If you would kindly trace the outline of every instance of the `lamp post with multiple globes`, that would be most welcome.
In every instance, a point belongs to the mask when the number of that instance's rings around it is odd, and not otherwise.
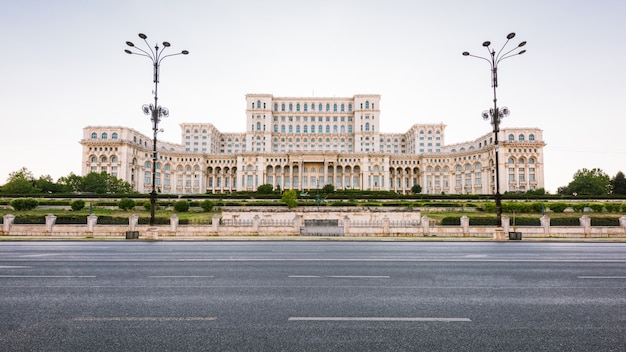
[[[155,220],[155,212],[157,195],[156,188],[156,166],[158,157],[157,152],[157,136],[158,132],[164,132],[158,126],[162,118],[169,116],[169,110],[165,107],[158,106],[158,88],[160,68],[161,62],[167,57],[190,54],[188,50],[183,50],[180,52],[166,55],[162,55],[171,44],[168,42],[162,42],[163,48],[161,49],[156,43],[153,50],[147,42],[147,36],[142,33],[137,34],[146,44],[147,50],[142,49],[138,47],[130,40],[125,43],[131,48],[123,50],[128,54],[132,54],[146,57],[151,60],[153,67],[154,99],[154,104],[146,104],[141,107],[145,115],[149,115],[152,123],[153,137],[152,172],[152,178],[150,198],[150,226],[154,226]]]
[[[502,118],[507,116],[511,113],[507,107],[498,108],[496,90],[498,86],[497,74],[498,64],[503,60],[518,55],[524,54],[527,50],[521,50],[518,52],[513,52],[526,45],[527,41],[522,41],[514,48],[503,53],[504,50],[509,41],[515,37],[515,33],[507,34],[507,40],[498,52],[491,48],[491,41],[486,41],[481,45],[487,49],[489,56],[485,57],[473,55],[466,51],[462,53],[465,56],[473,57],[487,61],[490,65],[492,76],[491,82],[493,90],[493,108],[483,111],[482,115],[484,120],[490,120],[493,127],[495,151],[495,182],[496,180],[495,198],[497,218],[497,227],[502,226],[501,221],[502,210],[500,189],[499,166],[499,145],[498,138],[499,128]]]

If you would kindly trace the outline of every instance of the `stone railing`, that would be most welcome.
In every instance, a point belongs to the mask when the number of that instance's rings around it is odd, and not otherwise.
[[[128,237],[128,232],[135,233],[142,237],[152,239],[160,237],[242,236],[293,236],[329,233],[335,236],[364,237],[385,236],[398,237],[464,237],[504,239],[495,235],[505,236],[511,232],[521,233],[524,238],[626,238],[626,215],[619,218],[619,226],[591,226],[591,220],[586,214],[579,219],[579,226],[551,226],[549,216],[540,217],[541,226],[512,226],[507,216],[502,217],[502,227],[486,226],[471,226],[468,216],[463,216],[459,226],[446,226],[436,225],[426,216],[420,217],[419,212],[399,215],[393,212],[375,212],[367,214],[352,213],[347,215],[336,212],[298,212],[294,211],[277,214],[273,212],[252,212],[246,211],[245,214],[233,212],[213,215],[212,224],[194,225],[180,225],[178,215],[173,215],[170,219],[170,224],[153,226],[139,225],[137,215],[130,215],[128,225],[113,225],[97,224],[97,215],[89,215],[85,224],[56,224],[57,217],[52,214],[45,216],[45,224],[14,224],[15,215],[4,215],[1,235],[11,236],[102,237]]]

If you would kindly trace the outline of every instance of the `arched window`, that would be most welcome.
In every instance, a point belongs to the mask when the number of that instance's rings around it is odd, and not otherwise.
[[[292,133],[293,131],[293,126],[291,125],[289,125],[288,128],[289,133]]]
[[[300,103],[296,104],[296,111],[299,112],[300,110],[300,104],[298,104]]]
[[[278,104],[276,103],[274,103],[274,111],[278,111]]]
[[[320,111],[321,113],[322,109],[322,103],[319,103],[318,106],[318,111]]]
[[[306,102],[304,105],[304,112],[307,112],[308,110],[308,105]]]
[[[519,134],[518,139],[520,141],[524,141],[525,139],[524,135],[523,134]]]
[[[98,160],[96,156],[92,156],[91,158],[91,162],[96,163],[98,162]]]
[[[515,162],[513,158],[508,158],[508,161],[506,161],[510,164],[514,164]]]
[[[293,105],[291,102],[289,105],[289,111],[293,111]]]
[[[326,133],[330,133],[330,125],[326,125]]]
[[[308,125],[303,125],[303,133],[308,133]]]
[[[281,133],[285,133],[285,125],[281,125]]]
[[[261,107],[261,103],[259,99],[257,102],[257,109],[260,109]]]
[[[91,139],[97,139],[97,133],[95,132],[94,131],[91,135]]]
[[[365,105],[365,109],[369,109],[370,104],[369,101],[366,101]]]
[[[535,164],[535,159],[531,157],[530,159],[529,157],[529,164]]]
[[[365,131],[369,131],[370,129],[370,125],[371,124],[367,123],[365,125]]]
[[[115,140],[119,139],[118,138],[118,134],[114,132],[112,135],[112,139]]]
[[[111,162],[117,162],[119,161],[118,157],[114,156],[111,157]]]
[[[284,113],[285,109],[285,105],[283,102],[281,105],[281,111],[283,111]]]
[[[509,134],[508,139],[510,141],[514,141],[514,135],[513,134]]]
[[[333,105],[333,112],[337,112],[338,107],[336,103]]]
[[[340,133],[345,133],[345,126],[342,125],[340,128]]]
[[[534,141],[535,139],[535,138],[534,134],[530,134],[528,139],[530,140],[528,141]]]
[[[353,131],[353,126],[352,125],[348,125],[348,133],[352,133]]]
[[[330,104],[327,103],[326,106],[326,112],[330,112]]]
[[[108,137],[107,133],[102,133],[101,138],[104,140],[106,140]]]
[[[261,123],[259,122],[257,122],[256,126],[256,130],[259,131],[261,130]]]
[[[352,112],[352,106],[351,102],[348,106],[348,111],[351,112]]]
[[[274,125],[274,132],[277,133],[278,131],[278,125]]]
[[[323,133],[323,127],[324,126],[320,125],[318,127],[318,133]]]
[[[341,106],[341,112],[345,112],[345,104],[342,103]]]
[[[300,133],[300,125],[296,125],[296,133]]]

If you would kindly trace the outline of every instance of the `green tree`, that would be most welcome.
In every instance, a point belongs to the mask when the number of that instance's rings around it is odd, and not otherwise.
[[[62,187],[63,191],[68,192],[81,192],[82,187],[83,179],[82,177],[73,173],[71,173],[67,176],[59,178],[57,183]]]
[[[10,173],[6,184],[2,186],[3,193],[12,194],[25,194],[36,193],[40,191],[35,187],[35,180],[31,171],[24,167],[19,170]]]
[[[281,201],[285,203],[290,209],[296,207],[297,205],[297,194],[295,190],[288,190],[283,193],[283,194],[281,198]]]
[[[570,195],[594,195],[601,196],[609,194],[611,190],[611,181],[608,175],[600,169],[596,168],[589,170],[585,168],[579,170],[574,174],[573,179],[566,187],[559,188],[559,193]]]
[[[45,193],[58,193],[63,191],[62,185],[55,183],[50,175],[46,175],[44,176],[40,176],[39,179],[35,180],[35,188],[39,191]]]
[[[102,194],[106,193],[123,194],[133,193],[133,188],[129,183],[107,173],[103,171],[99,173],[93,172],[81,177],[72,173],[66,177],[61,177],[58,182],[66,192],[84,192]]]
[[[613,194],[622,195],[626,195],[626,179],[624,173],[620,170],[611,181],[611,183]]]
[[[335,190],[335,188],[333,184],[325,184],[322,189],[322,193],[327,194],[333,193]]]
[[[422,192],[422,187],[418,184],[416,184],[412,186],[411,191],[414,194],[418,194]]]

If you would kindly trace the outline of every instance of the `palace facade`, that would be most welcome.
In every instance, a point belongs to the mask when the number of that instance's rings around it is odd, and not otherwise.
[[[223,133],[210,123],[181,123],[182,143],[157,142],[157,159],[153,159],[152,138],[129,128],[116,126],[88,126],[83,129],[82,150],[82,174],[104,171],[128,182],[139,192],[148,193],[152,187],[152,163],[156,161],[156,184],[159,192],[170,194],[220,193],[238,191],[253,191],[263,184],[271,184],[282,189],[313,190],[332,183],[336,189],[384,190],[410,194],[413,185],[421,185],[423,194],[495,194],[495,147],[492,132],[469,141],[450,145],[445,144],[445,124],[415,124],[405,133],[384,133],[380,131],[380,96],[368,94],[344,98],[313,98],[275,97],[269,94],[247,94],[246,99],[246,130],[242,133]],[[542,130],[535,128],[506,128],[499,131],[500,192],[522,192],[544,187],[544,175]]]

